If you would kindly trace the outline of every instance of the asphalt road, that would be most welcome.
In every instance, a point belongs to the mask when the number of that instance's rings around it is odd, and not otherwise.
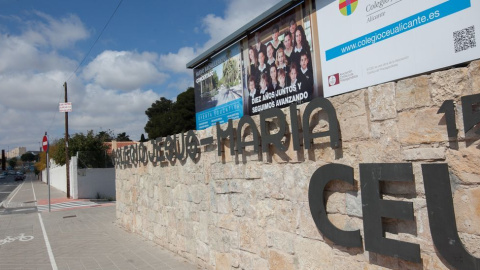
[[[10,193],[14,191],[16,187],[20,185],[24,181],[15,181],[14,178],[16,176],[12,175],[8,175],[5,179],[0,179],[0,204],[8,197]]]

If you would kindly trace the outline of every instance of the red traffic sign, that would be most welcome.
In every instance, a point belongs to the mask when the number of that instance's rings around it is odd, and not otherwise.
[[[46,135],[44,137],[43,135],[42,145],[43,151],[46,152],[48,151],[48,139]]]

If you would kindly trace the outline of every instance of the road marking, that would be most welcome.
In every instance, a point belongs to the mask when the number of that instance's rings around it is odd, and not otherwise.
[[[47,250],[51,264],[53,270],[58,270],[54,256],[48,238],[43,221],[40,213],[38,213],[38,218],[39,216],[40,223],[45,241],[47,249]]]
[[[34,181],[30,180],[31,181],[32,189],[34,197],[35,205],[37,205],[37,201],[35,192],[33,184],[33,182]]]
[[[22,232],[19,236],[15,237],[8,236],[4,239],[0,240],[0,245],[1,245],[13,242],[16,240],[23,241],[21,242],[30,241],[34,239],[34,236],[25,236],[24,232],[23,234]]]
[[[37,213],[39,218],[39,220],[44,238],[47,249],[47,251],[51,265],[53,270],[58,270],[58,269],[52,250],[45,228],[43,221],[43,220],[40,213]],[[11,197],[7,203],[8,205],[11,201],[22,187],[24,185],[25,181],[23,183],[14,190],[14,194]],[[33,194],[36,202],[36,196],[35,191],[33,188],[33,182],[30,178],[30,181],[32,186]],[[4,202],[3,201],[0,205],[0,207],[1,207]],[[37,204],[35,201],[35,205]]]
[[[31,211],[35,210],[35,211],[38,209],[34,208],[24,208],[22,209],[16,209],[11,211],[14,212],[20,212],[27,211]]]
[[[25,182],[24,180],[21,185],[16,188],[13,192],[14,192],[13,196],[11,196],[11,197],[7,203],[7,205],[10,203],[13,198],[18,192],[21,188]],[[6,201],[2,201],[0,204],[0,207],[2,207],[5,202]]]
[[[69,209],[83,207],[91,207],[102,206],[105,204],[99,204],[94,202],[88,201],[72,201],[68,202],[65,202],[61,203],[51,204],[51,209],[52,211],[56,211],[64,209]],[[48,209],[48,205],[37,205],[37,208],[39,212],[47,211]],[[104,203],[106,204],[104,205],[108,204],[110,203]]]
[[[8,203],[10,203],[12,199],[13,199],[23,186],[25,182],[21,182],[23,183],[18,187],[15,189],[13,196],[9,199]]]
[[[54,256],[51,248],[42,218],[40,213],[37,213],[39,218],[40,223],[45,241],[46,246],[49,257],[51,264],[53,270],[58,270]],[[34,182],[30,179],[32,187],[33,194],[35,203],[36,206],[37,204],[37,200],[35,191],[33,183]]]

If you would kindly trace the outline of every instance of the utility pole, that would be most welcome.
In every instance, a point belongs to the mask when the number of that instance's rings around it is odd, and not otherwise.
[[[65,112],[65,150],[66,168],[67,194],[67,198],[70,198],[70,182],[69,171],[70,173],[69,164],[68,143],[68,139],[69,135],[68,130],[68,112]],[[68,101],[67,94],[67,82],[64,83],[65,97],[65,103],[69,102]]]
[[[43,139],[43,144],[44,142],[43,149],[45,153],[46,151],[46,168],[47,172],[46,177],[47,177],[48,193],[48,208],[50,213],[51,211],[51,186],[49,173],[49,144],[47,134],[47,132],[45,132],[45,135]]]

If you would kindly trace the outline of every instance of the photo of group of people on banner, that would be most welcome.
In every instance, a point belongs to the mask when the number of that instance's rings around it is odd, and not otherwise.
[[[247,76],[246,83],[247,91],[244,91],[244,113],[250,115],[255,115],[265,110],[276,107],[285,107],[292,103],[300,104],[312,100],[314,95],[313,87],[314,87],[313,67],[311,50],[311,46],[308,40],[304,26],[296,20],[295,14],[288,14],[274,21],[270,25],[255,32],[248,40],[248,59],[244,59],[246,66]]]

